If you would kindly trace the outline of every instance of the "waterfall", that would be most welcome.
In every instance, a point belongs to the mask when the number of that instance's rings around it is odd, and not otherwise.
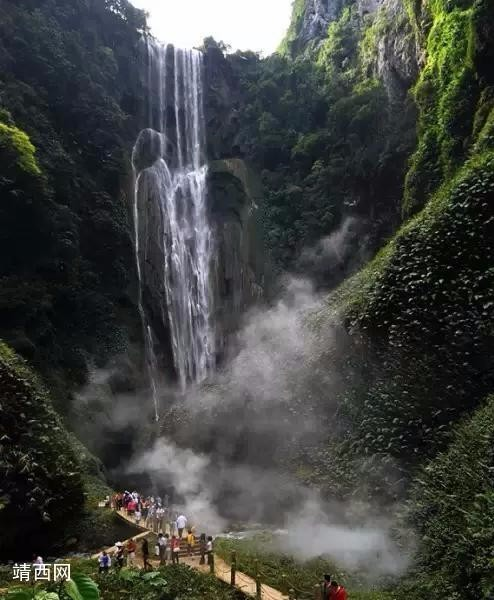
[[[212,295],[210,287],[210,270],[213,248],[213,238],[207,212],[207,166],[205,158],[205,134],[203,104],[203,54],[196,50],[184,50],[160,44],[148,38],[146,42],[147,67],[146,82],[148,97],[148,128],[140,133],[133,150],[133,164],[136,176],[134,209],[135,231],[135,249],[139,287],[139,309],[144,331],[146,358],[157,416],[160,372],[156,350],[165,337],[170,346],[175,374],[182,391],[191,383],[199,383],[205,380],[215,365],[215,341],[212,320]]]

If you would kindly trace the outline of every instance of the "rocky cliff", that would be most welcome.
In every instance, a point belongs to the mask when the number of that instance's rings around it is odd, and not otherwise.
[[[210,165],[209,178],[209,191],[211,220],[214,225],[216,250],[213,270],[215,298],[215,321],[217,325],[217,345],[220,361],[228,352],[228,339],[239,327],[239,318],[250,308],[263,302],[269,294],[269,260],[265,251],[262,228],[259,216],[259,205],[262,201],[262,190],[260,182],[254,171],[248,167],[244,161],[238,158],[213,161]]]
[[[328,35],[328,28],[340,19],[344,10],[354,10],[353,27],[357,35],[365,39],[364,46],[370,42],[373,50],[367,57],[367,68],[384,82],[389,98],[393,101],[402,99],[416,78],[420,59],[420,50],[417,44],[405,3],[401,0],[357,0],[353,2],[345,2],[341,0],[308,0],[294,3],[292,21],[288,33],[280,48],[282,52],[293,57],[305,52],[316,52],[321,46]]]

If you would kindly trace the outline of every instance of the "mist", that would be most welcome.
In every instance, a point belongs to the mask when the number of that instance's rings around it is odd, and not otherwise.
[[[304,466],[304,457],[325,448],[333,435],[346,435],[344,431],[335,431],[339,392],[345,387],[337,361],[349,342],[345,329],[336,323],[321,335],[310,325],[311,317],[322,307],[323,299],[309,280],[298,277],[283,276],[279,296],[270,306],[256,307],[245,315],[222,368],[204,385],[189,388],[183,396],[172,386],[161,389],[160,434],[147,444],[133,450],[131,458],[117,469],[127,481],[148,481],[150,493],[169,494],[175,509],[184,511],[197,529],[215,535],[234,527],[282,528],[287,532],[281,539],[281,548],[303,561],[323,554],[348,571],[360,569],[372,577],[400,574],[408,564],[409,549],[402,550],[394,540],[394,507],[369,504],[363,494],[349,502],[333,497],[321,498],[317,490],[307,486],[295,476],[298,466]],[[142,409],[152,404],[150,398],[121,393],[108,396],[99,415],[108,414],[106,426],[118,431],[143,420]],[[340,229],[320,244],[317,256],[345,256],[355,224],[347,219]],[[105,385],[116,376],[113,368],[95,373],[91,385]],[[79,396],[78,402],[91,403],[89,386]],[[319,360],[323,353],[326,357],[324,364]]]

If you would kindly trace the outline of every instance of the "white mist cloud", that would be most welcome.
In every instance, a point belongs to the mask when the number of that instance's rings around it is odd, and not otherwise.
[[[308,501],[293,514],[288,515],[286,524],[287,534],[283,542],[283,548],[302,560],[306,560],[323,555],[328,556],[336,563],[351,571],[359,570],[362,574],[377,577],[384,575],[397,575],[403,572],[409,564],[409,552],[403,552],[392,538],[392,521],[383,517],[379,517],[357,520],[351,525],[342,523],[342,516],[337,514],[348,508],[343,506],[338,508],[334,505],[330,508],[314,498]]]
[[[286,277],[278,300],[268,307],[257,307],[246,316],[237,336],[231,355],[222,369],[207,385],[190,389],[185,398],[174,396],[173,390],[161,391],[175,404],[161,422],[169,435],[159,437],[151,447],[137,453],[126,468],[127,478],[148,475],[153,490],[173,496],[177,509],[184,510],[199,532],[216,533],[223,531],[229,522],[262,523],[271,528],[283,526],[288,531],[282,545],[302,560],[323,554],[329,556],[342,568],[363,570],[376,576],[400,573],[407,566],[407,553],[400,550],[392,539],[393,519],[385,517],[379,506],[357,506],[357,502],[342,503],[330,498],[324,499],[290,475],[288,465],[292,453],[296,458],[299,447],[319,448],[333,432],[337,393],[341,384],[337,367],[328,360],[323,367],[314,360],[330,347],[330,355],[336,356],[346,342],[344,330],[329,329],[317,337],[306,324],[307,314],[319,306],[320,300],[309,281]],[[346,221],[340,230],[321,243],[322,252],[345,253],[351,223]],[[138,418],[126,403],[118,401],[106,408],[115,412],[114,422],[124,428],[126,420]],[[149,398],[131,402],[132,408],[150,402]],[[104,385],[105,377],[99,372],[94,379]]]
[[[225,522],[219,515],[215,507],[208,480],[208,473],[210,465],[210,458],[205,455],[197,454],[191,450],[180,448],[164,437],[155,442],[154,446],[133,459],[126,470],[130,476],[137,474],[147,474],[157,490],[172,490],[184,498],[183,505],[175,508],[185,511],[190,523],[200,529],[207,526],[210,532],[218,533],[223,529]]]

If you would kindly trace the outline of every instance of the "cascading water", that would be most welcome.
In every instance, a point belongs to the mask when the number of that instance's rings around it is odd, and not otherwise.
[[[151,379],[156,412],[158,416],[158,391],[160,375],[155,351],[158,329],[169,338],[175,373],[183,391],[190,382],[204,381],[215,364],[214,332],[212,325],[212,294],[210,288],[210,270],[213,248],[213,236],[208,220],[207,207],[204,117],[203,110],[203,74],[202,55],[199,51],[178,49],[160,44],[148,39],[146,43],[148,64],[147,83],[149,98],[149,128],[141,133],[134,148],[133,161],[136,177],[134,213],[135,225],[135,247],[139,285],[139,309],[144,329],[148,371]]]

